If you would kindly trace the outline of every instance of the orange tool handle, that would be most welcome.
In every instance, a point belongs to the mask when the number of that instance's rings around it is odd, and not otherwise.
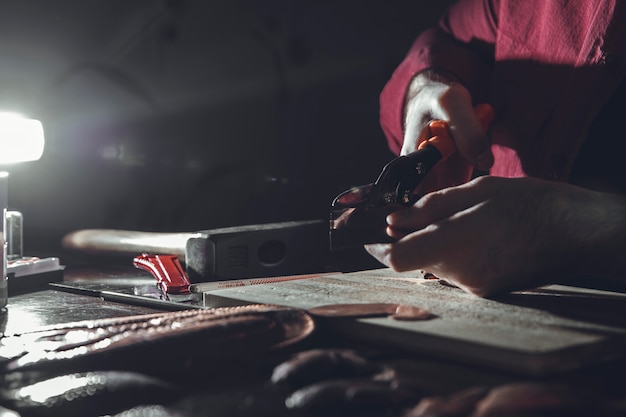
[[[450,134],[448,123],[441,120],[433,120],[428,125],[430,136],[430,138],[420,143],[417,149],[422,149],[429,145],[433,146],[442,154],[442,161],[447,159],[455,150],[456,146]],[[492,106],[486,103],[477,105],[474,110],[476,116],[485,131],[487,130],[494,117],[494,111]]]

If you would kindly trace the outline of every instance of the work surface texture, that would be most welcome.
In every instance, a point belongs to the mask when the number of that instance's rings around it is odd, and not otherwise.
[[[110,301],[97,296],[44,289],[10,297],[8,309],[0,316],[1,345],[31,355],[36,347],[54,348],[62,340],[76,342],[82,334],[93,348],[109,346],[87,336],[108,333],[110,343],[131,339],[137,340],[127,350],[98,354],[96,349],[90,359],[80,354],[56,367],[49,361],[63,361],[64,355],[40,356],[44,361],[36,373],[12,370],[1,375],[0,406],[19,410],[21,417],[38,416],[149,415],[154,416],[272,416],[307,417],[343,415],[406,417],[406,410],[435,398],[487,386],[490,396],[475,405],[481,407],[496,398],[505,398],[507,404],[524,408],[531,401],[552,398],[568,416],[606,416],[623,415],[626,358],[562,372],[555,371],[621,355],[623,350],[625,295],[565,287],[551,287],[511,294],[492,300],[479,299],[436,280],[424,280],[420,274],[400,275],[385,269],[216,291],[204,294],[208,304],[247,304],[261,300],[274,304],[285,304],[311,311],[316,330],[301,342],[267,352],[239,328],[247,322],[253,333],[263,336],[261,315],[200,331],[182,321],[171,328],[174,334],[189,327],[189,336],[176,340],[150,336],[150,342],[137,339],[143,330],[159,327],[152,314],[171,314],[143,306]],[[310,308],[345,302],[363,304],[366,311],[374,303],[408,304],[425,308],[435,316],[429,320],[408,322],[385,317],[371,318],[320,317]],[[65,281],[107,284],[137,282],[136,269],[110,271],[69,268],[65,274]],[[84,319],[82,331],[53,333],[62,339],[44,337],[22,345],[11,344],[12,334],[65,324]],[[275,371],[286,365],[292,375],[307,376],[307,382],[291,383],[275,379]],[[146,327],[115,325],[118,319],[132,315],[144,315]],[[229,349],[216,349],[217,334],[244,338]],[[317,362],[292,361],[292,356],[317,358]],[[204,314],[203,310],[180,311],[181,316]],[[5,360],[1,364],[27,365]],[[469,417],[472,407],[460,415]],[[439,404],[448,408],[448,399]],[[488,415],[514,415],[508,412]],[[523,401],[508,401],[520,396]],[[98,325],[103,320],[112,325]]]
[[[420,353],[452,358],[470,363],[528,375],[542,375],[616,358],[626,354],[626,294],[557,285],[508,294],[492,299],[479,298],[437,279],[424,279],[422,273],[402,274],[386,269],[375,270],[325,276],[318,278],[218,290],[204,294],[205,303],[209,306],[235,305],[245,303],[266,303],[308,309],[325,305],[348,303],[391,303],[406,304],[426,309],[436,316],[432,319],[423,321],[397,321],[387,317],[329,320],[328,325],[343,335],[373,343]]]

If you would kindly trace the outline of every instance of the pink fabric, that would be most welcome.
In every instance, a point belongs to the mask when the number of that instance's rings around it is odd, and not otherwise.
[[[454,74],[471,90],[476,104],[486,101],[494,106],[496,116],[490,133],[495,162],[490,174],[505,177],[533,176],[551,179],[566,180],[572,164],[594,118],[622,80],[626,70],[626,4],[616,0],[460,0],[448,9],[437,26],[420,35],[381,93],[380,100],[380,120],[391,150],[398,153],[403,141],[403,112],[406,88],[414,75],[426,69],[440,69]]]

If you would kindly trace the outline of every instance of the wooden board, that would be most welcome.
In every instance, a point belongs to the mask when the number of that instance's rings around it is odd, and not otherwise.
[[[529,291],[510,293],[494,299],[482,299],[436,280],[425,280],[420,273],[406,274],[395,273],[387,268],[376,270],[326,276],[318,278],[218,290],[204,294],[205,304],[210,307],[252,303],[267,303],[307,309],[324,305],[346,303],[394,303],[414,305],[428,310],[438,317],[432,320],[408,322],[388,318],[332,319],[329,324],[332,329],[349,338],[417,353],[455,359],[468,363],[533,376],[544,375],[626,356],[626,294],[564,286],[549,286]]]

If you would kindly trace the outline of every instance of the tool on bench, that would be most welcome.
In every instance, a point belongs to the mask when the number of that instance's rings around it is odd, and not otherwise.
[[[189,302],[193,301],[193,295],[190,290],[190,282],[176,255],[164,255],[143,253],[133,259],[133,265],[150,273],[154,276],[157,281],[157,285],[161,291],[164,298],[169,301],[182,302]]]
[[[386,216],[395,211],[412,205],[422,196],[414,191],[436,164],[446,159],[455,151],[455,145],[445,121],[435,120],[428,123],[430,138],[420,143],[417,151],[393,159],[383,169],[374,183],[354,187],[338,195],[332,203],[330,222],[330,245],[332,250],[348,248],[373,243],[390,243],[394,241],[386,232]],[[493,109],[486,103],[475,107],[476,115],[486,130],[493,117]]]
[[[191,283],[176,255],[144,253],[133,258],[133,266],[148,272],[157,280],[157,286],[160,290],[162,299],[175,302],[202,302],[203,293],[221,289],[264,284],[275,284],[281,282],[303,279],[316,278],[326,275],[337,274],[341,272],[328,272],[272,277],[217,281],[198,283]]]
[[[135,256],[139,253],[154,253],[176,255],[184,267],[191,283],[315,273],[325,270],[328,260],[328,231],[327,220],[320,219],[236,226],[191,232],[149,232],[111,229],[86,229],[74,231],[64,236],[62,242],[64,248],[90,254],[103,255],[107,254],[119,257]]]

